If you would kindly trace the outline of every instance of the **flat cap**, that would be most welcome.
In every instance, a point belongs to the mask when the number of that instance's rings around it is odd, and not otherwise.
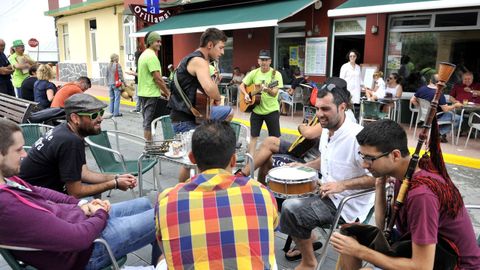
[[[82,94],[84,93],[80,94],[77,94],[73,95],[66,100],[65,103],[65,111],[68,115],[70,113],[83,112],[90,112],[102,109],[108,106],[93,96],[88,94]]]

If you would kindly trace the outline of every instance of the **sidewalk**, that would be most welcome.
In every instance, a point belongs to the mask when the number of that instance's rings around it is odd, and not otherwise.
[[[467,148],[464,148],[466,137],[460,137],[459,144],[457,145],[452,145],[450,136],[448,137],[449,143],[442,143],[441,145],[445,162],[454,165],[458,165],[476,169],[480,169],[480,139],[470,139]],[[302,115],[301,111],[297,111],[293,118],[290,116],[280,116],[282,136],[292,140],[299,135],[297,128],[298,124],[302,122]],[[108,104],[109,102],[109,97],[108,88],[103,86],[94,85],[85,93],[88,93],[95,96]],[[408,124],[402,124],[406,131],[408,136],[410,150],[413,154],[418,139],[413,138],[413,127],[410,131]],[[234,119],[248,126],[249,126],[249,113],[243,113],[237,110],[236,109]],[[135,102],[128,101],[122,98],[121,103],[121,110],[131,110],[135,106]],[[418,134],[421,132],[420,127],[416,129]],[[141,121],[141,115],[138,121]],[[266,130],[265,124],[263,129]]]

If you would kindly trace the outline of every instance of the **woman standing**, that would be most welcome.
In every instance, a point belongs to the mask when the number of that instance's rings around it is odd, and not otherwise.
[[[119,111],[121,94],[121,87],[124,82],[123,73],[122,69],[119,63],[118,64],[119,56],[115,53],[110,56],[110,62],[107,68],[106,78],[107,84],[109,88],[110,104],[109,109],[110,113],[115,117],[123,116]]]
[[[347,88],[352,96],[352,102],[355,104],[360,104],[360,100],[361,86],[362,83],[361,78],[361,70],[360,66],[356,62],[360,55],[355,49],[351,49],[348,53],[346,57],[348,62],[343,65],[340,70],[340,78],[344,79],[347,83]]]
[[[34,84],[34,101],[39,103],[39,106],[43,109],[50,108],[51,103],[58,88],[51,82],[49,81],[53,79],[53,72],[52,68],[48,65],[43,64],[38,67],[36,74],[37,74],[37,80]]]

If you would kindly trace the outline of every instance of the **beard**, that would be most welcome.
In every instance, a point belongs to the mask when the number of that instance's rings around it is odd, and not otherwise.
[[[9,177],[17,175],[19,172],[19,168],[14,168],[8,167],[8,166],[4,164],[0,164],[0,170],[3,176],[4,177],[8,178]]]
[[[97,135],[101,133],[101,128],[96,128],[93,126],[89,126],[83,125],[79,127],[77,131],[79,135],[83,137],[87,137],[93,135]]]

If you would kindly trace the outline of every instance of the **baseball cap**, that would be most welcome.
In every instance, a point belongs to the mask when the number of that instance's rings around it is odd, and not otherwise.
[[[269,59],[271,58],[270,53],[270,51],[268,50],[261,50],[259,54],[259,59]]]
[[[22,40],[17,40],[13,41],[13,47],[24,46],[24,44]]]
[[[75,94],[68,98],[65,102],[65,110],[66,114],[81,112],[89,112],[99,110],[104,108],[108,106],[93,96],[88,94]]]

